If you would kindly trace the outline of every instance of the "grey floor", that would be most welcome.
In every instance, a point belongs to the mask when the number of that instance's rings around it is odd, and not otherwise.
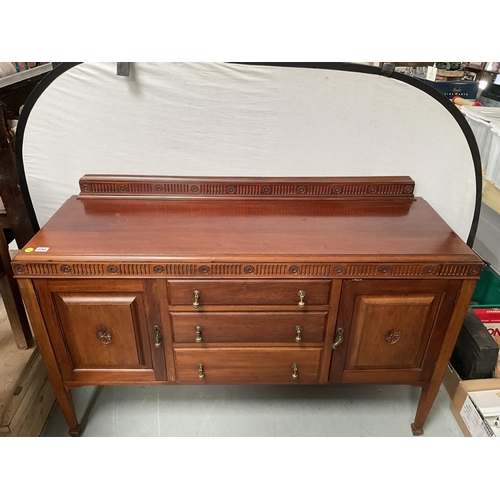
[[[123,436],[183,436],[244,436],[267,437],[281,436],[298,437],[374,436],[387,437],[411,437],[411,427],[421,389],[404,386],[344,386],[205,386],[89,387],[74,389],[73,394],[78,416],[83,426],[82,436],[90,437]],[[442,386],[424,428],[424,437],[464,436],[450,411],[451,400]],[[42,435],[48,437],[67,436],[68,428],[56,403]]]

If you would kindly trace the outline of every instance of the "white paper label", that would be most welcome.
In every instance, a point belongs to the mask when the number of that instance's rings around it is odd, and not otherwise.
[[[461,410],[460,414],[463,420],[470,432],[472,437],[493,437],[494,434],[488,424],[485,422],[473,403],[468,395]]]
[[[47,252],[49,249],[49,247],[38,247],[33,251],[38,252]]]
[[[426,79],[432,81],[436,81],[437,68],[436,68],[432,66],[428,66],[427,69]]]

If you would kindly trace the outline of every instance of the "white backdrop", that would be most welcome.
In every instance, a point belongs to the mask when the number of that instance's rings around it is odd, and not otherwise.
[[[468,236],[473,216],[476,191],[472,156],[464,134],[455,119],[441,104],[421,90],[387,77],[345,71],[252,66],[218,63],[132,63],[130,77],[116,76],[116,63],[84,63],[72,68],[57,78],[37,100],[27,120],[22,153],[28,186],[39,222],[42,226],[65,200],[79,191],[78,179],[85,174],[113,173],[118,174],[232,176],[321,176],[410,175],[416,182],[416,195],[424,197],[465,242]]]

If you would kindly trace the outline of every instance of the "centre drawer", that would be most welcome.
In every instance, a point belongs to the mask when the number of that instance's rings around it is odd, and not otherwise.
[[[238,342],[323,342],[327,316],[327,311],[312,311],[310,312],[233,312],[229,313],[221,312],[175,312],[171,313],[174,337],[174,342],[185,343]]]
[[[331,280],[324,279],[308,280],[291,279],[269,280],[252,279],[240,280],[169,280],[169,304],[176,305],[192,306],[197,310],[204,306],[223,305],[276,305],[297,306],[298,310],[307,309],[307,305],[328,305]]]
[[[227,384],[250,383],[275,383],[279,384],[296,383],[314,383],[318,382],[320,364],[322,348],[308,347],[301,349],[291,348],[174,348],[177,377],[178,382],[190,383]]]

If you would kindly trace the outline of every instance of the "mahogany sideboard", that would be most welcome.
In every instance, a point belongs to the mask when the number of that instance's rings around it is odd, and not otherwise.
[[[414,182],[408,177],[320,178],[238,178],[109,176],[86,175],[80,181],[80,195],[71,197],[13,260],[13,267],[56,395],[72,435],[80,434],[70,389],[81,385],[208,384],[407,384],[423,388],[411,432],[419,435],[437,394],[483,263],[423,199],[414,197]]]

